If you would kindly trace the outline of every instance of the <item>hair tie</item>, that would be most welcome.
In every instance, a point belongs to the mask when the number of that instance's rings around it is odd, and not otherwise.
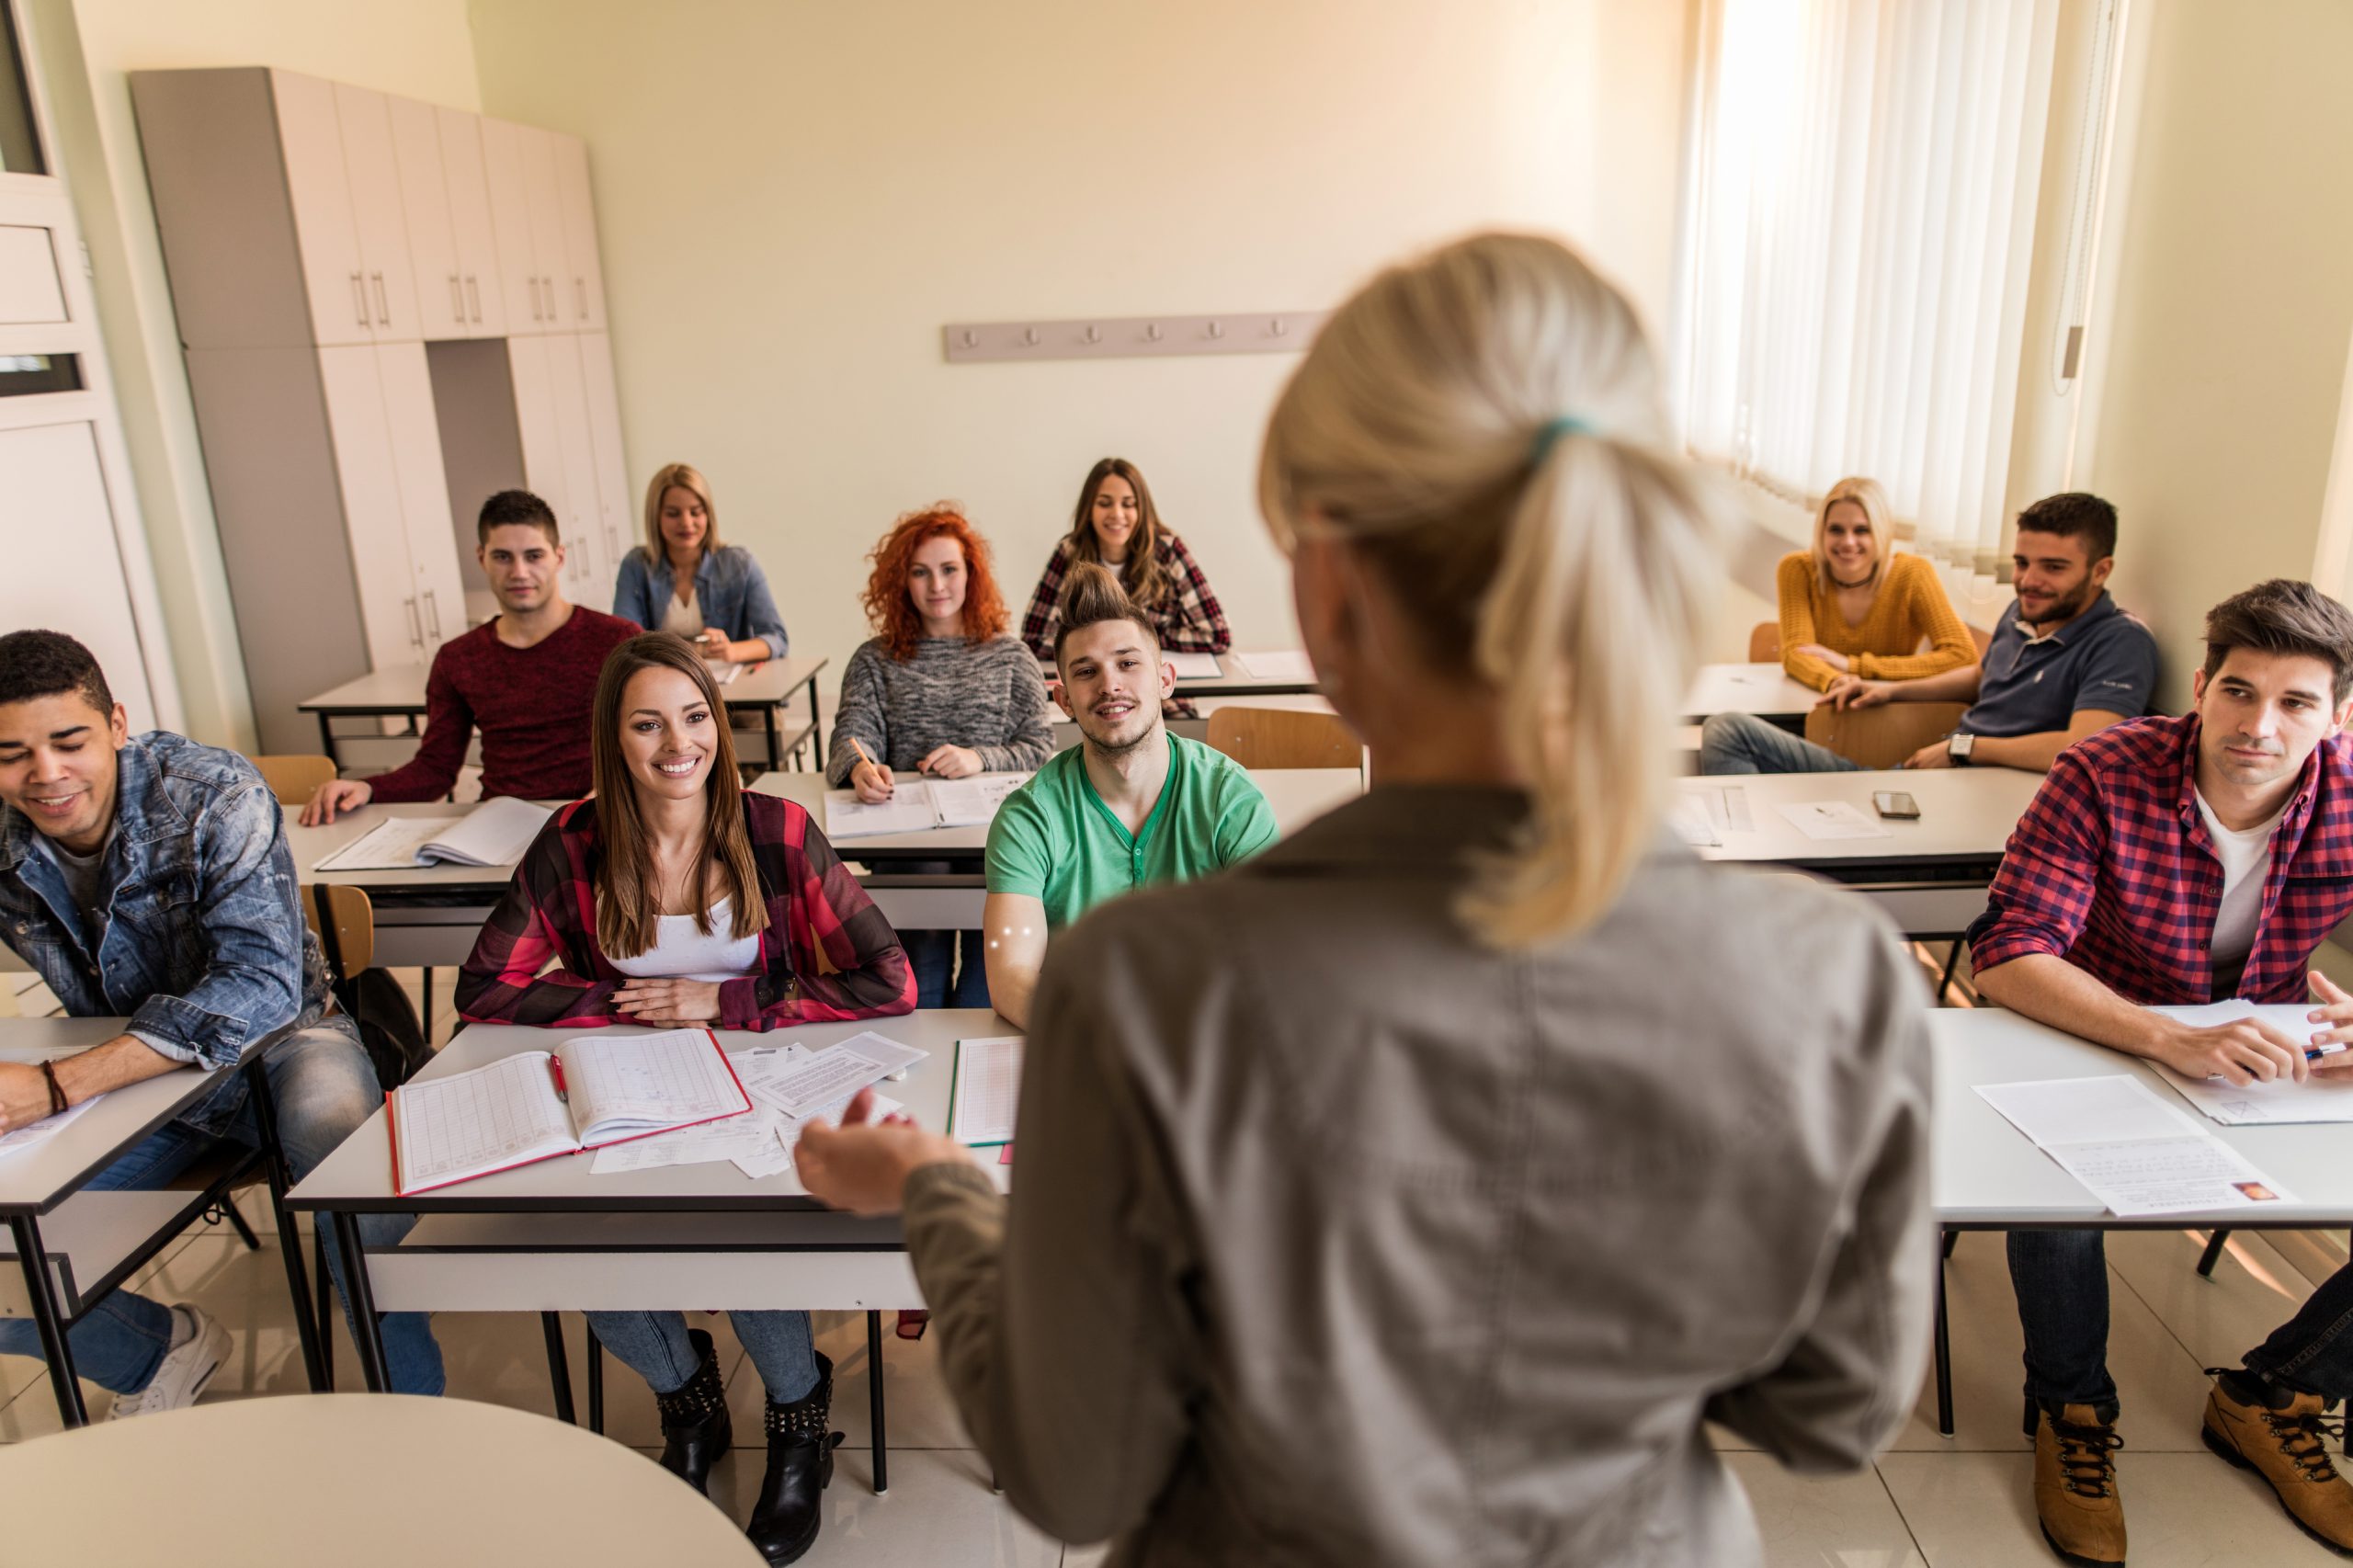
[[[1531,441],[1528,461],[1531,467],[1542,462],[1559,438],[1565,435],[1597,435],[1593,426],[1584,419],[1572,415],[1559,415],[1546,422],[1539,430]]]

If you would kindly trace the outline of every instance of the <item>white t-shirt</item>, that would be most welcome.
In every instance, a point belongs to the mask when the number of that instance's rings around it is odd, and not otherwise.
[[[2236,974],[2251,950],[2260,914],[2263,889],[2268,875],[2270,844],[2286,807],[2267,820],[2241,832],[2226,829],[2200,793],[2195,801],[2213,843],[2224,877],[2223,891],[2210,943],[2210,960],[2215,970]]]
[[[708,937],[696,931],[693,915],[659,915],[655,945],[633,958],[609,958],[612,967],[623,975],[639,978],[681,978],[710,983],[745,977],[759,972],[759,937],[756,934],[739,940],[732,937],[731,900],[723,898],[710,912],[711,930]]]
[[[658,630],[672,632],[693,640],[706,630],[706,623],[698,600],[681,601],[674,595],[665,603],[662,625]]]

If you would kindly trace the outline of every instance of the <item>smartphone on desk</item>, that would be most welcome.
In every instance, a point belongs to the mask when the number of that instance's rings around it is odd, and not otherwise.
[[[1872,793],[1872,801],[1878,815],[1884,819],[1916,820],[1921,814],[1912,794],[1903,791],[1877,790]]]

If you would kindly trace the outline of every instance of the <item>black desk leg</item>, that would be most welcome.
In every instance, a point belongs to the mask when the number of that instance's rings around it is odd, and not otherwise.
[[[556,1418],[569,1424],[577,1425],[567,1353],[559,1312],[550,1311],[540,1312]]]
[[[869,1311],[868,1315],[868,1344],[870,1372],[870,1412],[871,1426],[871,1452],[873,1473],[873,1491],[878,1496],[887,1493],[887,1449],[885,1436],[881,1318],[879,1311]]]
[[[2228,1229],[2219,1229],[2213,1232],[2197,1267],[2197,1273],[2203,1278],[2211,1278],[2212,1271],[2225,1249],[2231,1233]]]
[[[777,704],[765,704],[762,709],[767,765],[772,769],[782,770],[785,762],[779,753],[779,729],[777,716],[778,710]]]
[[[335,763],[339,773],[339,758],[337,753],[335,733],[332,727],[332,715],[323,711],[317,715],[320,728],[323,752],[332,763]]]
[[[307,1378],[313,1392],[330,1392],[332,1381],[322,1350],[324,1336],[332,1331],[326,1318],[312,1312],[310,1287],[299,1229],[283,1206],[283,1198],[291,1182],[290,1168],[285,1157],[276,1124],[274,1103],[261,1057],[257,1055],[247,1068],[250,1097],[255,1105],[272,1210],[287,1273]],[[224,1196],[223,1203],[234,1215],[233,1196]]]
[[[588,1423],[591,1431],[601,1436],[605,1429],[604,1406],[603,1351],[592,1324],[585,1324],[585,1375],[587,1390]]]
[[[88,1418],[71,1357],[65,1330],[53,1290],[53,1281],[35,1219],[28,1215],[11,1215],[9,1224],[27,1282],[36,1325],[63,1425],[69,1428],[86,1425]]]
[[[1950,1438],[1954,1434],[1950,1354],[1947,1303],[1945,1270],[1940,1261],[1937,1270],[1934,1323],[1934,1358],[1939,1434]]]
[[[817,771],[823,773],[825,767],[824,735],[816,676],[813,673],[806,684],[810,692],[812,711],[812,744],[814,749]]]
[[[383,1392],[389,1390],[389,1375],[381,1336],[381,1324],[373,1301],[366,1253],[358,1231],[358,1216],[337,1210],[331,1215],[336,1243],[345,1262],[345,1289],[365,1384],[370,1392]]]

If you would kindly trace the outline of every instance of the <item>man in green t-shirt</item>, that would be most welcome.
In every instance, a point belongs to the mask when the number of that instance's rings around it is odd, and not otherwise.
[[[1161,714],[1176,676],[1161,657],[1154,631],[1103,566],[1080,562],[1065,581],[1056,646],[1057,703],[1081,729],[1082,744],[1059,753],[1001,806],[990,831],[986,854],[985,950],[990,994],[998,1014],[1023,1027],[1050,937],[1100,902],[1147,884],[1191,879],[1245,859],[1274,841],[1278,830],[1267,800],[1239,765],[1202,744],[1167,734]]]

